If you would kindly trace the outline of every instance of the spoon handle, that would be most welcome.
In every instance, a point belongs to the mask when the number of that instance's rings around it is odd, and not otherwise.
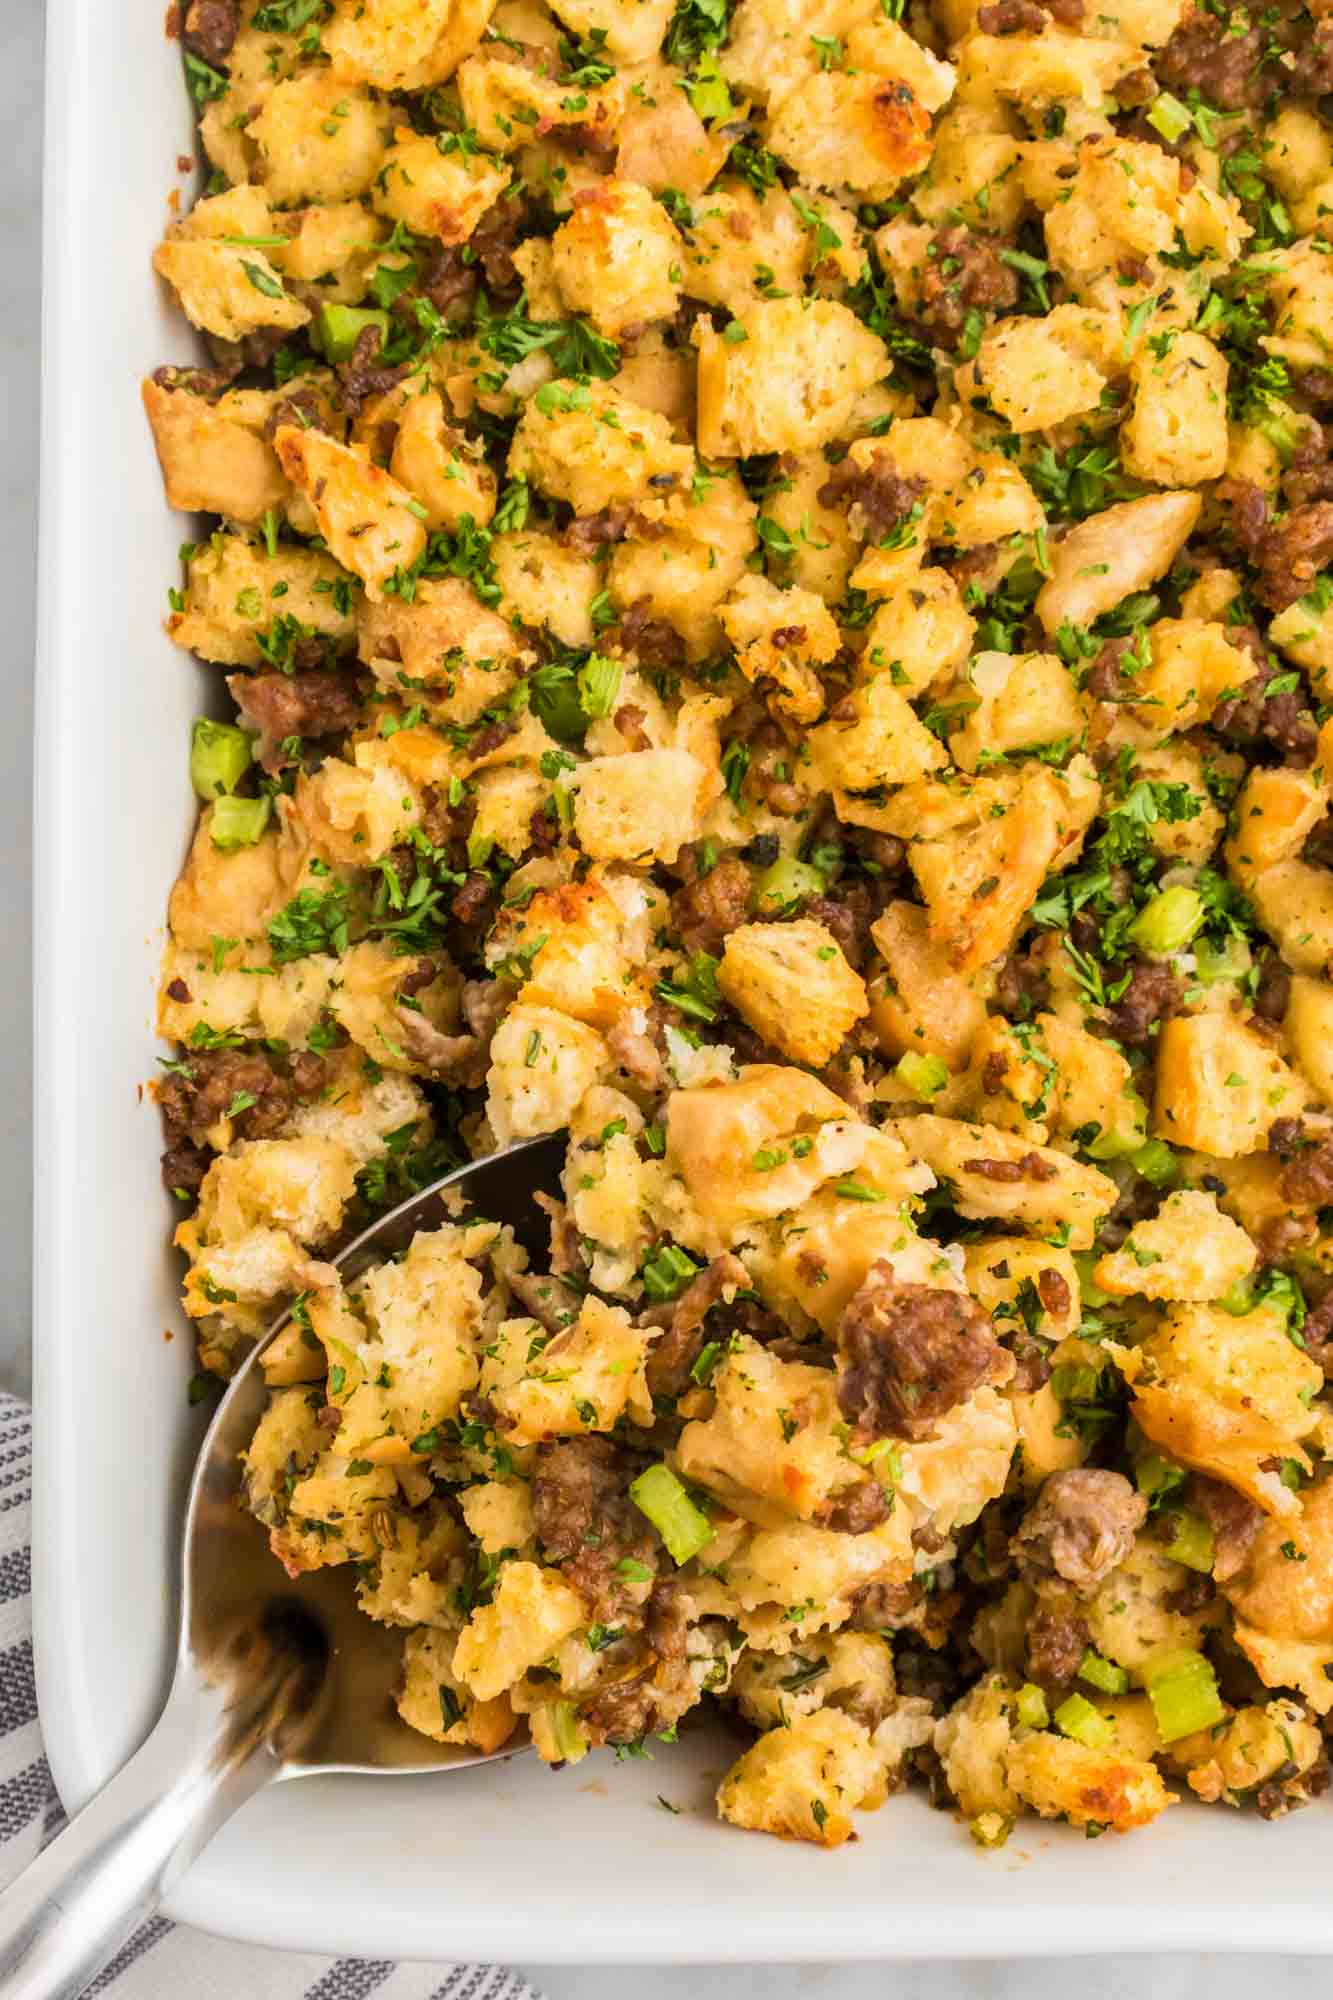
[[[0,1897],[0,2000],[75,2000],[156,1907],[218,1828],[255,1792],[277,1775],[281,1765],[262,1735],[239,1744],[203,1688],[184,1670],[154,1731],[126,1765]]]

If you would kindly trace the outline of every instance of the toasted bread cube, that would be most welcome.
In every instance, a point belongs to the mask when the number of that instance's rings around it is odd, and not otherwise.
[[[487,210],[496,202],[510,181],[510,170],[485,154],[441,153],[434,137],[399,127],[375,181],[373,200],[377,212],[421,235],[437,238],[449,245],[465,243]]]
[[[1301,1445],[1320,1421],[1308,1404],[1323,1382],[1320,1367],[1288,1338],[1283,1314],[1266,1305],[1239,1316],[1202,1304],[1170,1305],[1160,1325],[1133,1351],[1123,1371],[1135,1384],[1131,1413],[1148,1438],[1182,1463],[1236,1486],[1269,1514],[1299,1517],[1300,1499],[1281,1479],[1281,1460],[1290,1459],[1307,1472],[1311,1463]]]
[[[455,528],[466,518],[482,528],[490,522],[496,506],[495,474],[462,434],[446,422],[443,400],[437,391],[411,392],[399,413],[390,464],[391,475],[425,508],[428,526],[433,529]]]
[[[261,250],[235,248],[218,241],[169,237],[158,246],[153,259],[154,268],[172,287],[191,324],[226,341],[240,341],[246,334],[264,328],[295,329],[311,318],[310,309],[285,291],[280,277]]]
[[[866,632],[865,647],[860,659],[860,673],[866,680],[887,672],[892,685],[914,698],[962,667],[967,660],[977,623],[964,606],[959,587],[947,570],[928,566],[890,587],[876,608]]]
[[[1016,755],[1079,739],[1086,725],[1086,713],[1069,670],[1056,655],[985,652],[975,655],[967,674],[978,703],[962,728],[951,735],[948,750],[961,769],[976,771],[985,755]]]
[[[312,504],[323,537],[334,556],[363,581],[369,598],[377,601],[383,594],[382,586],[398,571],[409,569],[426,547],[427,533],[419,514],[425,511],[393,477],[325,434],[282,424],[273,439],[284,473]]]
[[[617,339],[627,327],[669,318],[677,309],[684,252],[682,239],[666,212],[644,185],[613,177],[600,181],[576,198],[574,212],[556,233],[552,243],[553,274],[568,310],[586,315],[603,334]]]
[[[931,937],[929,915],[919,905],[894,901],[872,925],[871,936],[886,968],[882,979],[872,979],[869,992],[871,1026],[888,1055],[895,1057],[908,1053],[940,1056],[953,1071],[965,1068],[974,1039],[986,1017],[985,1001],[974,980],[958,972],[944,946]]]
[[[290,489],[272,447],[259,435],[227,414],[224,397],[218,405],[185,389],[170,389],[150,380],[143,383],[142,398],[153,432],[169,505],[186,512],[214,512],[243,523],[257,523],[269,510],[281,508]]]
[[[1149,628],[1150,664],[1133,679],[1134,713],[1150,728],[1164,732],[1182,730],[1209,719],[1220,700],[1252,679],[1258,670],[1252,657],[1229,641],[1223,624],[1199,619],[1159,619]]]
[[[1152,1761],[1124,1756],[1113,1748],[1097,1749],[1047,1731],[1035,1732],[1009,1750],[1007,1777],[1021,1800],[1044,1818],[1063,1818],[1072,1826],[1107,1826],[1122,1834],[1149,1823],[1175,1801]]]
[[[936,737],[926,729],[888,674],[878,674],[842,698],[830,715],[808,738],[810,757],[819,782],[839,795],[839,816],[857,821],[856,800],[843,812],[842,795],[877,791],[879,787],[905,784],[946,766],[949,757]]]
[[[1198,493],[1178,492],[1145,496],[1109,507],[1073,527],[1051,550],[1052,572],[1036,599],[1036,612],[1046,632],[1053,633],[1067,620],[1084,627],[1121,602],[1125,597],[1155,581],[1168,570],[1197,523],[1202,503]]]
[[[1034,1146],[1029,1138],[989,1125],[978,1125],[930,1114],[917,1114],[898,1121],[897,1131],[911,1150],[926,1162],[939,1179],[954,1183],[958,1212],[969,1219],[1010,1221],[1035,1233],[1050,1233],[1062,1225],[1068,1225],[1068,1244],[1074,1249],[1091,1247],[1099,1222],[1116,1203],[1116,1184],[1109,1177],[1053,1148]]]
[[[1211,1013],[1173,1017],[1163,1025],[1159,1038],[1153,1133],[1177,1146],[1189,1147],[1224,1158],[1233,1158],[1262,1150],[1274,1120],[1298,1115],[1308,1100],[1307,1088],[1256,1029],[1225,1014]]]
[[[515,1560],[502,1565],[491,1604],[475,1608],[458,1638],[452,1671],[469,1693],[482,1702],[496,1700],[531,1668],[542,1663],[564,1640],[588,1621],[588,1610],[582,1597],[555,1571],[527,1561]]]
[[[577,514],[593,514],[615,503],[632,504],[688,486],[695,465],[692,449],[675,441],[668,421],[657,413],[637,407],[604,382],[586,385],[551,383],[538,390],[524,406],[509,453],[508,468],[511,477],[526,477],[552,497],[568,501]]]
[[[421,1625],[408,1633],[404,1645],[403,1686],[395,1701],[398,1713],[407,1725],[436,1741],[476,1747],[488,1754],[501,1747],[513,1733],[517,1720],[507,1697],[503,1694],[487,1702],[479,1702],[453,1675],[453,1662],[458,1634]]]
[[[1155,1299],[1204,1302],[1217,1299],[1254,1269],[1258,1252],[1243,1228],[1219,1210],[1214,1196],[1208,1192],[1179,1190],[1170,1194],[1156,1217],[1135,1224],[1121,1248],[1100,1258],[1093,1272],[1095,1284],[1117,1296],[1142,1296]]]
[[[457,84],[465,117],[488,152],[508,155],[531,143],[533,126],[544,132],[564,126],[579,125],[591,127],[601,137],[612,141],[618,132],[626,101],[626,83],[617,75],[596,86],[581,86],[575,90],[560,80],[554,60],[539,70],[512,56],[480,53],[465,59],[458,72]]]
[[[1308,1490],[1290,1514],[1267,1521],[1255,1544],[1248,1567],[1227,1590],[1236,1614],[1235,1639],[1266,1685],[1297,1687],[1321,1717],[1333,1710],[1333,1561],[1333,1482],[1326,1480]]]
[[[783,591],[766,578],[746,573],[724,604],[720,614],[724,632],[737,651],[739,668],[753,684],[773,683],[775,704],[796,722],[813,722],[823,712],[824,694],[817,668],[832,662],[842,642],[838,627],[822,599],[813,592],[797,588]]]
[[[719,989],[757,1034],[786,1057],[817,1069],[830,1060],[857,1021],[869,1010],[865,986],[825,925],[804,918],[791,923],[753,923],[732,931],[727,938],[718,974]]]
[[[851,1812],[882,1788],[882,1768],[867,1727],[839,1709],[825,1709],[795,1717],[787,1727],[768,1730],[733,1766],[717,1789],[718,1816],[737,1826],[830,1847],[841,1845],[853,1834]]]
[[[588,759],[574,775],[574,825],[584,852],[600,860],[674,860],[683,844],[696,838],[708,773],[698,759],[686,750],[663,748]]]
[[[623,1415],[639,1425],[652,1423],[653,1407],[644,1372],[649,1334],[646,1328],[634,1326],[624,1308],[586,1297],[574,1324],[556,1333],[547,1345],[528,1363],[520,1380],[495,1392],[494,1403],[505,1419],[506,1438],[517,1445],[535,1444],[560,1436],[580,1436],[594,1430],[609,1431]]]
[[[369,191],[382,165],[394,115],[392,105],[340,80],[324,69],[310,69],[275,84],[245,133],[258,152],[258,176],[275,207],[290,207],[312,202],[341,202],[355,199]]]
[[[195,549],[189,558],[183,609],[170,615],[166,627],[174,642],[218,664],[259,668],[265,658],[259,642],[279,616],[292,617],[345,653],[355,641],[355,624],[351,611],[337,608],[351,590],[345,573],[329,554],[282,542],[271,557],[262,543],[254,543],[237,534],[220,533]]]
[[[835,437],[846,422],[859,396],[890,372],[890,360],[883,343],[848,308],[834,301],[761,300],[721,335],[705,319],[696,323],[694,337],[698,350],[698,444],[706,459],[813,449]]]
[[[1224,356],[1208,337],[1188,331],[1177,332],[1166,354],[1158,356],[1145,344],[1135,356],[1130,373],[1132,405],[1120,429],[1122,463],[1133,476],[1167,487],[1192,487],[1221,476],[1228,464],[1227,396],[1228,364]]]
[[[336,0],[334,19],[324,26],[320,43],[338,79],[369,83],[382,92],[423,90],[446,80],[479,42],[495,6],[495,0]]]

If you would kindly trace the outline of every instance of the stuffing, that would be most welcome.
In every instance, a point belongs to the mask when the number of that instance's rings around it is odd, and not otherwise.
[[[1299,1516],[1300,1500],[1280,1474],[1284,1460],[1307,1472],[1310,1463],[1302,1444],[1320,1420],[1308,1405],[1323,1381],[1319,1367],[1288,1338],[1282,1314],[1263,1304],[1239,1315],[1207,1305],[1171,1305],[1157,1327],[1123,1360],[1123,1371],[1134,1387],[1132,1413],[1146,1436],[1172,1458],[1237,1487],[1265,1511],[1285,1519]]]
[[[347,652],[355,642],[352,580],[330,554],[280,542],[273,551],[236,533],[219,533],[190,551],[180,606],[167,620],[168,633],[177,644],[217,664],[258,669],[264,662],[266,645],[271,652],[296,625],[302,635],[326,641],[335,652]]]
[[[683,243],[665,210],[640,183],[610,178],[576,199],[573,215],[557,231],[552,241],[552,273],[568,311],[585,314],[601,332],[616,339],[627,329],[671,317],[678,303]]]
[[[1258,1254],[1243,1228],[1219,1211],[1214,1195],[1205,1192],[1177,1190],[1169,1195],[1155,1219],[1135,1223],[1121,1248],[1101,1258],[1093,1269],[1094,1283],[1116,1296],[1141,1296],[1161,1300],[1206,1302],[1217,1299],[1248,1276],[1255,1266]]]
[[[1067,1226],[1066,1242],[1074,1248],[1087,1248],[1093,1242],[1097,1221],[1114,1207],[1117,1189],[1108,1176],[1052,1148],[1033,1145],[1020,1134],[927,1114],[899,1119],[897,1129],[911,1151],[923,1158],[939,1179],[946,1179],[956,1187],[958,1212],[974,1220],[1013,1220],[1041,1234]]]
[[[1261,1528],[1246,1569],[1226,1589],[1235,1614],[1234,1638],[1266,1686],[1288,1686],[1297,1689],[1321,1718],[1333,1708],[1333,1537],[1333,1483],[1326,1480],[1314,1486]]]
[[[848,963],[833,934],[823,925],[806,919],[785,923],[759,923],[742,926],[728,936],[717,975],[720,992],[769,1046],[791,1060],[817,1068],[829,1060],[868,1007],[864,983]]]
[[[1256,1025],[1215,1013],[1176,1017],[1163,1024],[1158,1045],[1157,1080],[1152,1117],[1153,1133],[1173,1144],[1191,1147],[1228,1159],[1261,1150],[1274,1120],[1299,1115],[1307,1100],[1304,1085]]]
[[[744,457],[763,452],[810,450],[831,440],[845,425],[858,397],[889,372],[889,358],[882,342],[844,305],[833,301],[764,300],[751,307],[719,335],[706,319],[696,322],[693,338],[698,349],[698,447],[706,459]]]
[[[217,679],[170,780],[197,797],[158,968],[162,1163],[199,1365],[225,1378],[275,1317],[243,1496],[290,1577],[340,1565],[386,1661],[385,1714],[433,1743],[489,1756],[524,1722],[545,1765],[665,1743],[706,1694],[758,1733],[717,1789],[724,1822],[834,1847],[901,1785],[928,1784],[986,1848],[1045,1818],[1095,1834],[1146,1828],[1181,1793],[1277,1818],[1320,1792],[1333,1676],[1329,1215],[1333,1205],[1333,514],[1325,23],[1284,12],[1231,38],[1191,0],[1115,0],[1109,12],[960,0],[900,12],[883,0],[189,0],[180,22],[207,188],[173,208],[152,262],[182,346],[143,359],[142,401],[170,505],[190,515],[165,631]],[[381,1256],[339,1247],[466,1159],[549,1135],[550,1174],[521,1243],[453,1187],[430,1227]]]
[[[524,405],[507,459],[510,476],[529,479],[552,498],[567,501],[578,515],[592,515],[614,504],[633,506],[689,483],[694,461],[692,449],[673,440],[670,424],[657,413],[636,407],[608,385],[551,383],[538,390]]]
[[[869,1802],[883,1779],[871,1736],[865,1726],[840,1710],[824,1709],[793,1719],[788,1726],[768,1731],[730,1770],[717,1790],[719,1816],[734,1825],[831,1847],[839,1846],[853,1834],[852,1810]]]

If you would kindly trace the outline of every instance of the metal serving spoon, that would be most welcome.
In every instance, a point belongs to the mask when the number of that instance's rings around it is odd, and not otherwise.
[[[253,1794],[272,1782],[327,1771],[412,1774],[478,1765],[513,1753],[482,1754],[433,1743],[401,1722],[392,1699],[401,1666],[401,1635],[359,1612],[349,1567],[322,1569],[290,1583],[271,1555],[263,1527],[241,1506],[241,1460],[269,1397],[258,1358],[287,1320],[284,1314],[246,1360],[214,1414],[192,1481],[185,1527],[181,1629],[173,1682],[162,1716],[141,1749],[0,1898],[0,2000],[74,2000],[173,1887],[213,1834]],[[346,1278],[406,1247],[416,1233],[450,1220],[443,1196],[462,1195],[477,1214],[511,1226],[534,1260],[545,1253],[545,1222],[532,1197],[557,1191],[564,1139],[547,1136],[461,1168],[376,1221],[333,1260]]]

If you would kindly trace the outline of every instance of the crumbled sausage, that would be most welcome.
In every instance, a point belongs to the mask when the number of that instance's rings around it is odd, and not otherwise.
[[[240,25],[239,0],[192,0],[185,15],[183,38],[186,47],[214,67],[224,64],[231,53]]]
[[[1294,1209],[1315,1210],[1333,1203],[1333,1141],[1326,1140],[1318,1144],[1304,1146],[1294,1153],[1280,1173],[1279,1187],[1282,1198]]]
[[[621,1622],[638,1603],[620,1565],[627,1562],[656,1570],[659,1546],[655,1530],[629,1497],[628,1487],[640,1466],[609,1438],[593,1435],[539,1445],[531,1486],[536,1534],[547,1560],[561,1566],[566,1579],[588,1599],[592,1616],[602,1623]]]
[[[1031,1578],[1058,1577],[1083,1597],[1091,1594],[1111,1570],[1126,1558],[1147,1515],[1147,1502],[1122,1474],[1103,1469],[1081,1467],[1055,1472],[1045,1481],[1039,1497],[1022,1522],[1010,1546],[1019,1566]]]
[[[264,769],[273,773],[300,760],[300,740],[344,734],[356,727],[362,715],[362,701],[355,675],[328,668],[291,673],[235,674],[227,680],[243,724],[258,731],[257,758]]]
[[[1027,1672],[1032,1680],[1047,1686],[1064,1684],[1074,1679],[1090,1642],[1089,1630],[1083,1619],[1063,1600],[1038,1601],[1027,1622],[1025,1644]]]
[[[895,470],[886,452],[877,449],[868,467],[859,467],[849,459],[834,470],[829,479],[817,491],[821,506],[859,509],[867,539],[879,542],[910,515],[926,490],[925,482],[917,477],[902,475]]]
[[[1197,1474],[1192,1481],[1191,1496],[1194,1503],[1207,1519],[1212,1529],[1214,1555],[1212,1573],[1216,1582],[1226,1582],[1244,1569],[1265,1517],[1262,1510],[1245,1495],[1227,1483]]]
[[[1129,983],[1122,995],[1107,1007],[1106,1030],[1111,1037],[1127,1046],[1142,1048],[1150,1046],[1161,1023],[1172,1015],[1181,1004],[1185,990],[1183,981],[1169,963],[1136,957],[1131,969]]]
[[[671,898],[670,909],[671,927],[687,952],[716,952],[728,934],[748,921],[752,882],[750,871],[741,860],[730,858],[720,861],[705,873],[696,873]],[[682,862],[689,856],[688,867],[697,868],[693,850],[682,850]]]
[[[897,1436],[916,1439],[929,1435],[935,1420],[968,1398],[980,1384],[1009,1373],[1013,1364],[998,1343],[988,1314],[967,1295],[934,1287],[899,1282],[890,1263],[879,1259],[845,1309],[838,1328],[838,1398],[843,1415],[863,1437]]]
[[[1054,1178],[1057,1170],[1053,1164],[1043,1159],[1038,1153],[1030,1151],[1015,1161],[980,1158],[963,1162],[964,1170],[996,1183],[1015,1184],[1027,1180],[1046,1182]]]
[[[1002,261],[1001,250],[1013,247],[1004,239],[990,238],[960,226],[938,233],[931,241],[927,260],[917,276],[920,302],[916,317],[936,345],[955,347],[970,313],[977,310],[1004,311],[1017,306],[1020,285],[1016,271]],[[1044,9],[1035,7],[1034,0],[998,0],[997,8],[982,7],[979,23],[987,12],[1030,8],[1044,20]]]
[[[658,1313],[669,1313],[664,1332],[651,1347],[646,1364],[647,1383],[654,1397],[675,1398],[689,1386],[690,1373],[703,1346],[703,1328],[708,1315],[723,1298],[724,1292],[748,1290],[750,1283],[749,1274],[738,1258],[728,1253],[712,1260],[668,1309],[656,1309],[646,1317],[651,1320]]]

